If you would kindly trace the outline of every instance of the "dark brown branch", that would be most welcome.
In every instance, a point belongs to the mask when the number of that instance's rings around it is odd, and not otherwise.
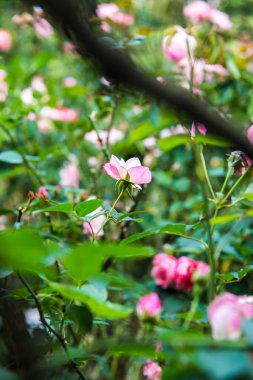
[[[143,92],[160,103],[160,104],[173,109],[179,113],[185,113],[193,120],[201,122],[206,126],[209,132],[214,134],[231,142],[234,147],[243,151],[253,158],[253,151],[252,146],[248,141],[245,136],[230,123],[222,117],[206,103],[204,101],[200,103],[192,97],[189,91],[182,89],[173,82],[168,83],[166,86],[149,77],[146,73],[138,68],[129,58],[126,54],[110,45],[106,43],[93,32],[87,19],[93,12],[96,5],[96,1],[57,0],[26,0],[32,3],[40,4],[45,10],[57,26],[74,42],[82,56],[86,58],[88,55],[93,58],[105,75],[116,83],[124,85]]]

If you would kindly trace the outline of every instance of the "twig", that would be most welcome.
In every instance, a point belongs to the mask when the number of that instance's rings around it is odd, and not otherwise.
[[[17,274],[20,280],[26,288],[30,294],[34,301],[37,309],[39,313],[41,321],[45,329],[52,333],[58,340],[60,343],[65,352],[67,357],[68,357],[69,362],[79,377],[79,379],[86,380],[85,376],[83,375],[76,364],[70,356],[67,345],[64,339],[61,334],[54,330],[51,326],[46,320],[43,313],[40,303],[36,295],[33,290],[23,276],[18,272]]]

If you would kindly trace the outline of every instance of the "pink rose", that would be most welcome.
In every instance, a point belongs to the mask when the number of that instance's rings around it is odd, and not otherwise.
[[[143,376],[146,377],[147,380],[161,380],[162,370],[162,368],[155,362],[148,360],[143,368]]]
[[[194,23],[201,23],[204,21],[209,20],[210,14],[212,10],[212,8],[209,4],[204,1],[192,1],[192,2],[185,6],[183,10],[184,16],[186,17]]]
[[[21,14],[17,14],[12,17],[12,22],[17,25],[20,26],[32,23],[33,21],[33,16],[31,14],[27,13],[23,13]]]
[[[196,41],[194,37],[187,34],[183,28],[179,26],[175,26],[176,30],[176,32],[172,37],[168,36],[164,37],[164,38],[162,42],[162,49],[165,55],[169,60],[177,62],[188,56],[188,46],[191,53],[192,55],[192,52],[196,45]]]
[[[101,3],[97,8],[96,12],[98,17],[102,20],[109,20],[116,24],[124,26],[128,26],[133,24],[134,20],[133,16],[129,14],[121,12],[119,7],[116,4],[112,3]],[[105,32],[109,32],[111,28],[110,29],[110,25],[107,22],[103,21],[101,25],[102,30]]]
[[[253,125],[252,125],[248,128],[247,132],[247,136],[250,143],[253,144]]]
[[[191,291],[193,287],[193,283],[192,278],[194,272],[197,268],[197,262],[194,260],[190,258],[183,256],[177,260],[177,263],[174,278],[175,284],[175,288],[184,291]]]
[[[166,253],[161,253],[156,255],[155,255],[152,262],[153,266],[152,267],[151,276],[155,279],[155,283],[163,288],[167,288],[168,286],[172,286],[174,282],[175,272],[175,271],[177,260],[175,257],[167,255]]]
[[[162,307],[162,305],[160,299],[157,294],[153,292],[140,298],[137,304],[137,315],[141,318],[153,318],[159,315],[161,311]]]
[[[215,9],[213,9],[210,15],[210,16],[209,20],[222,31],[225,31],[231,29],[233,25],[229,18],[229,16],[225,13]]]
[[[104,169],[107,174],[113,178],[117,180],[123,180],[131,183],[134,185],[138,185],[150,183],[152,178],[151,173],[148,167],[142,166],[139,159],[135,157],[130,159],[125,162],[123,159],[119,160],[116,156],[112,155],[109,163],[104,164]]]
[[[242,324],[244,320],[253,317],[253,296],[237,296],[233,294],[227,292],[222,294],[221,294],[212,301],[208,308],[208,318],[211,325],[213,338],[217,340],[236,340],[241,336],[241,332]]]
[[[60,184],[62,187],[73,188],[78,188],[79,186],[79,174],[77,165],[73,162],[69,162],[71,163],[67,163],[61,170],[59,174],[60,174]]]
[[[118,12],[119,12],[119,8],[116,4],[112,3],[101,3],[97,8],[96,13],[99,18],[103,20],[104,19],[109,19],[113,20],[113,19]]]
[[[8,30],[2,29],[0,29],[0,52],[4,52],[8,53],[11,50],[12,46],[12,38],[11,34]]]
[[[199,24],[208,21],[214,24],[219,29],[222,31],[226,31],[232,27],[232,24],[227,14],[216,9],[207,3],[203,1],[194,1],[189,4],[185,6],[183,12],[186,17],[194,23]]]

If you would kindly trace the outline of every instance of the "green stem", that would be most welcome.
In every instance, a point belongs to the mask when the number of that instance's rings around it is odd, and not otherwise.
[[[111,216],[111,214],[116,205],[122,196],[125,190],[125,186],[123,186],[122,189],[119,194],[112,206],[108,213],[107,214],[105,221],[103,223],[97,232],[92,240],[93,240],[93,244],[96,239],[101,230],[102,230],[109,220]]]
[[[226,201],[230,196],[236,188],[241,182],[244,178],[248,172],[248,170],[242,175],[241,175],[231,188],[223,199],[222,202],[223,203],[227,202]]]
[[[183,330],[188,330],[191,322],[193,319],[198,307],[200,298],[201,290],[202,289],[198,286],[200,285],[196,285],[195,284],[193,293],[194,295],[193,301],[192,301],[190,309],[186,317],[185,321],[183,325]]]
[[[227,181],[228,183],[229,178],[233,171],[233,169],[234,168],[230,167],[229,168],[226,175],[221,191],[221,193],[225,193],[224,192],[227,185]]]

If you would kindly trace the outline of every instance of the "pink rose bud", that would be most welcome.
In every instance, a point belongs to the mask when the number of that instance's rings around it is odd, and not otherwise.
[[[166,253],[161,253],[154,256],[152,263],[153,264],[151,274],[155,281],[155,283],[163,288],[167,288],[168,286],[172,286],[174,282],[175,272],[175,271],[177,260],[175,257],[167,255]]]
[[[12,38],[11,34],[8,30],[2,29],[0,29],[0,52],[4,52],[8,53],[11,50],[12,46]]]
[[[143,376],[148,380],[161,380],[162,372],[162,368],[155,362],[148,360],[143,368]]]
[[[247,132],[247,136],[250,143],[253,144],[253,125],[252,125],[248,128]]]
[[[137,304],[137,315],[141,318],[154,318],[160,314],[162,307],[162,305],[160,299],[157,294],[153,292],[140,298]]]
[[[252,165],[252,161],[244,152],[237,150],[239,151],[233,151],[230,156],[228,160],[228,163],[229,167],[233,167],[235,176],[236,175],[239,176],[245,173],[245,171]]]
[[[41,186],[38,191],[38,195],[39,195],[44,198],[47,199],[48,199],[48,193],[46,189],[46,187],[42,186]]]
[[[104,169],[107,174],[113,178],[117,180],[122,180],[131,183],[134,185],[148,184],[147,183],[151,182],[152,178],[151,173],[148,167],[142,166],[139,159],[135,157],[130,159],[125,162],[123,159],[119,160],[116,156],[112,155],[109,163],[104,164]]]
[[[196,283],[203,283],[208,282],[210,274],[210,265],[200,261],[196,261],[196,269],[194,273],[193,274],[193,282]]]
[[[176,26],[176,32],[172,37],[168,36],[164,37],[163,41],[162,42],[162,49],[165,55],[169,60],[177,62],[188,56],[188,48],[191,52],[191,54],[194,49],[196,45],[196,41],[194,37],[187,34],[183,28],[179,26]]]
[[[233,294],[227,292],[222,294],[221,294],[212,301],[208,308],[208,319],[211,325],[213,338],[217,340],[236,340],[241,336],[242,332],[242,325],[244,320],[248,319],[253,317],[253,296],[237,296]]]

